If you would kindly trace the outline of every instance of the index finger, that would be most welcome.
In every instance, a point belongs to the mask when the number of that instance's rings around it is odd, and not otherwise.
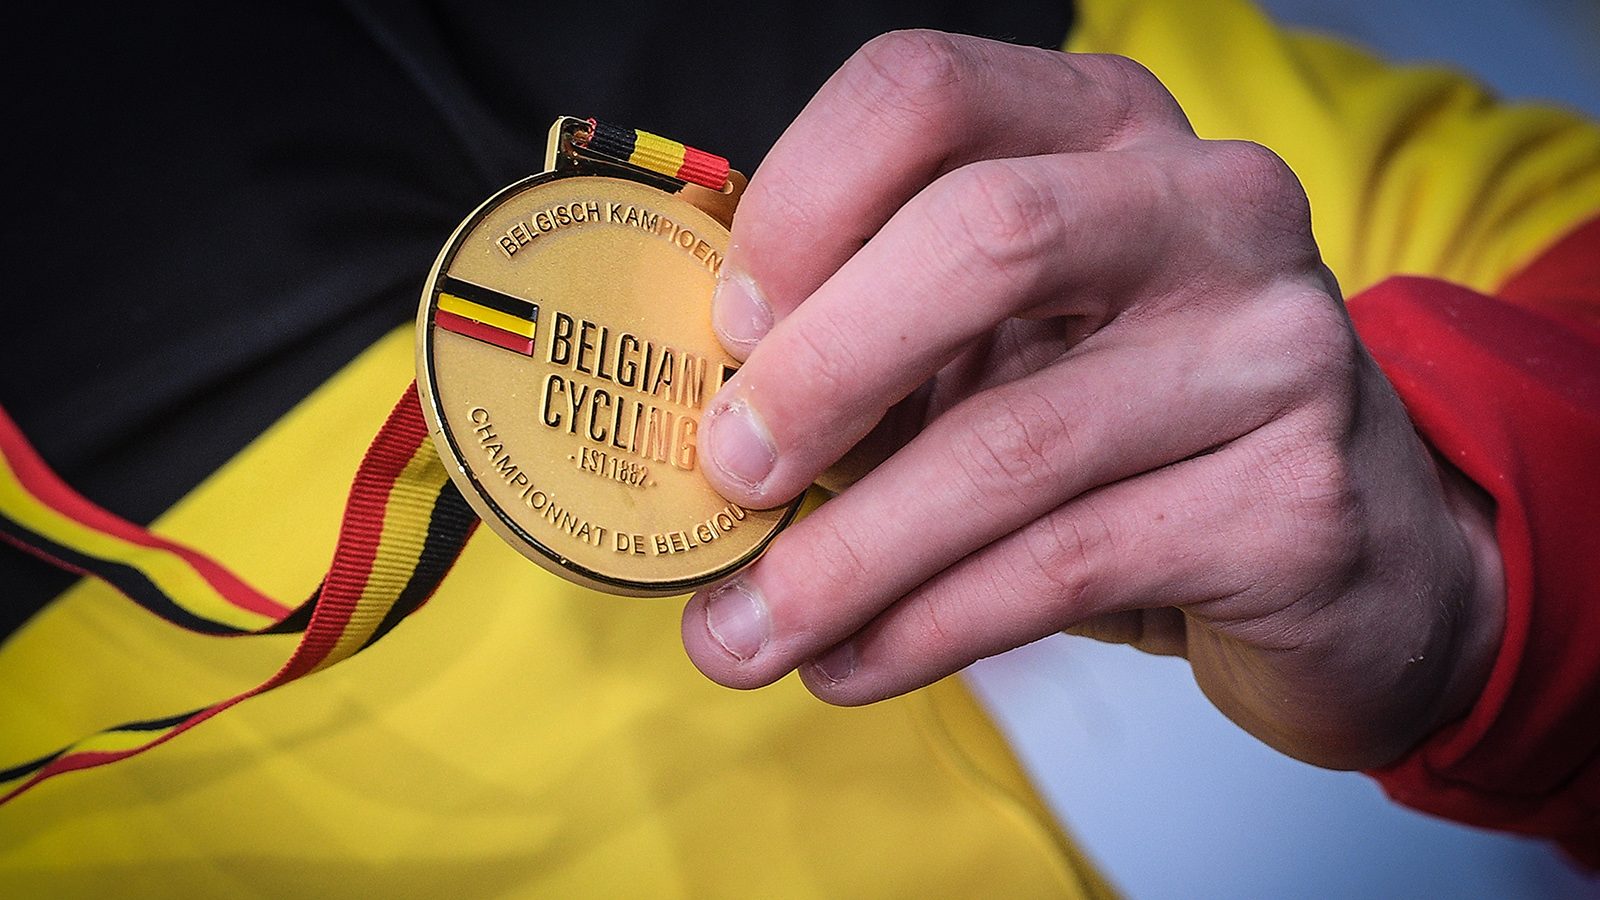
[[[1188,131],[1187,122],[1175,101],[1146,69],[1122,57],[1063,53],[932,31],[903,31],[878,37],[859,50],[822,88],[775,145],[753,177],[735,219],[722,282],[713,301],[713,322],[728,351],[743,359],[766,332],[832,275],[913,196],[942,174],[977,160],[1116,148],[1154,131]]]

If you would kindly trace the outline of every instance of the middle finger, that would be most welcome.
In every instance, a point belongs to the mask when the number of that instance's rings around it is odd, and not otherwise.
[[[987,161],[951,173],[912,200],[855,256],[761,342],[735,377],[713,398],[703,424],[706,475],[721,494],[747,507],[773,507],[796,495],[870,431],[887,411],[978,337],[1013,315],[1051,313],[1100,322],[1189,274],[1169,260],[1189,258],[1181,251],[1194,227],[1163,156],[1154,153],[1127,151]]]
[[[1235,328],[1203,327],[1196,320],[1176,338],[1141,347],[1142,331],[1114,327],[1098,334],[1052,367],[978,395],[952,409],[872,473],[781,536],[761,560],[730,583],[696,597],[686,614],[685,639],[691,657],[712,680],[742,688],[768,683],[856,630],[948,566],[1089,491],[1195,455],[1259,428],[1292,402],[1294,378],[1272,353],[1252,353]]]

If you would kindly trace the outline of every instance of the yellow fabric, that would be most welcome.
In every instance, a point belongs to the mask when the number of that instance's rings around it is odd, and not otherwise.
[[[1427,274],[1489,292],[1559,238],[1600,211],[1600,126],[1561,110],[1527,105],[1498,105],[1471,81],[1443,69],[1393,67],[1335,40],[1280,30],[1245,0],[1080,0],[1069,50],[1125,54],[1148,66],[1173,92],[1201,137],[1255,140],[1277,151],[1299,175],[1311,200],[1314,230],[1326,260],[1349,296],[1393,274]]]
[[[717,688],[691,669],[678,640],[679,602],[618,599],[592,594],[546,575],[484,530],[430,604],[373,648],[334,668],[245,703],[142,757],[49,781],[0,810],[0,896],[650,896],[655,897],[1108,896],[1054,824],[987,719],[956,680],[870,709],[838,710],[813,700],[794,679],[752,694]],[[22,761],[111,723],[198,706],[256,684],[287,656],[293,637],[214,639],[178,633],[97,583],[74,586],[0,651],[0,759]],[[408,328],[382,341],[163,517],[159,530],[208,551],[275,596],[306,594],[328,562],[345,491],[366,442],[412,374]]]

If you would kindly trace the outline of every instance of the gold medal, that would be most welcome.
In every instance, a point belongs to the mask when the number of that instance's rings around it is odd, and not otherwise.
[[[617,595],[654,596],[682,593],[727,576],[754,560],[793,516],[800,501],[774,510],[747,510],[720,497],[703,478],[698,443],[701,416],[718,388],[737,368],[711,330],[709,300],[728,245],[728,228],[743,178],[719,159],[648,134],[563,117],[551,129],[545,171],[501,190],[460,224],[435,263],[422,296],[417,331],[418,384],[430,432],[457,488],[493,531],[530,559],[579,584]]]

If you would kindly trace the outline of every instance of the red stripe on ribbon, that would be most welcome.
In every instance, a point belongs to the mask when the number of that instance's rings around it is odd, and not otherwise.
[[[169,552],[183,559],[229,602],[239,608],[269,617],[276,622],[290,613],[291,608],[260,592],[214,560],[188,547],[174,543],[108,511],[74,491],[39,456],[4,409],[0,406],[0,450],[24,487],[39,500],[54,510],[88,528],[107,533],[137,545]]]
[[[197,712],[193,716],[163,733],[148,743],[134,748],[115,751],[94,751],[70,752],[54,760],[7,793],[0,797],[0,806],[47,779],[66,772],[89,768],[118,761],[141,753],[165,742],[238,703],[267,689],[268,684],[263,685]]]
[[[685,145],[684,160],[675,177],[716,190],[721,190],[727,181],[730,171],[730,164],[727,159]]]
[[[339,640],[364,590],[377,553],[382,534],[384,517],[396,480],[428,440],[427,426],[423,419],[415,381],[407,389],[369,447],[350,490],[334,558],[322,586],[312,618],[294,654],[262,689],[298,678],[323,661]]]

